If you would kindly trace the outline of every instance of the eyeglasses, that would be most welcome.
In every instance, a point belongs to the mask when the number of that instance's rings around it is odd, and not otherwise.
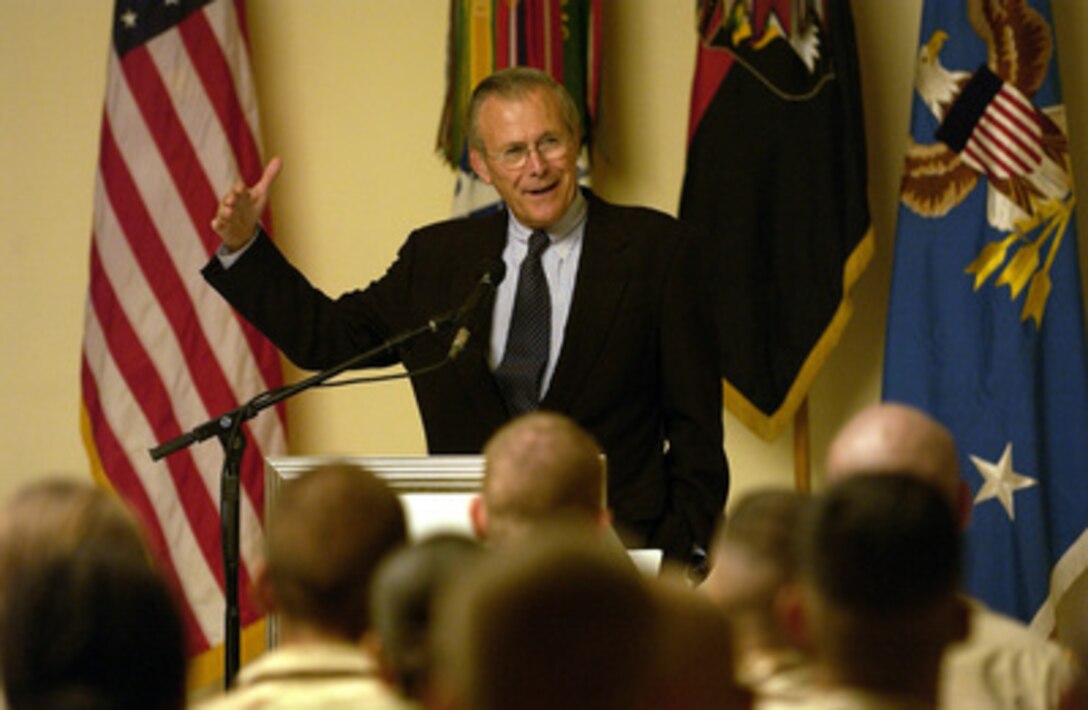
[[[512,170],[520,170],[526,165],[531,154],[534,150],[542,161],[557,160],[564,158],[568,149],[569,140],[558,136],[544,136],[538,140],[534,147],[523,143],[511,144],[491,156],[505,168]]]

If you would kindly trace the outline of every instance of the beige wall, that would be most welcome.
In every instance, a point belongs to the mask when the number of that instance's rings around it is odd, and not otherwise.
[[[453,179],[432,150],[443,91],[447,0],[250,0],[250,25],[267,152],[284,156],[286,168],[274,192],[275,227],[286,252],[329,293],[364,284],[381,273],[410,227],[447,216]],[[78,431],[79,357],[97,146],[112,0],[3,0],[0,9],[0,269],[0,495],[45,470],[80,474],[87,469]],[[817,483],[829,435],[851,411],[878,398],[898,177],[907,127],[920,0],[853,0],[862,64],[877,256],[858,287],[856,316],[811,393],[812,452]],[[607,198],[675,211],[683,169],[687,108],[695,44],[692,0],[604,0],[603,158],[598,164],[596,187]],[[294,453],[406,454],[423,452],[423,440],[408,385],[401,383],[305,394],[291,406],[291,448]],[[1081,176],[1088,168],[1088,2],[1055,0],[1065,94]],[[769,446],[726,417],[727,448],[734,472],[734,496],[756,484],[792,482],[792,441],[788,434]],[[1088,217],[1081,217],[1081,244],[1088,242]]]

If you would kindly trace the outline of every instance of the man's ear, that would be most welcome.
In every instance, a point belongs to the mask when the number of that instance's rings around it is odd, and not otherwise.
[[[276,596],[269,576],[267,564],[264,559],[260,559],[253,565],[252,579],[253,597],[262,612],[271,613],[277,610]]]
[[[960,481],[957,490],[957,508],[956,512],[961,530],[966,531],[969,525],[974,504],[973,497],[970,489],[966,482]]]
[[[469,511],[473,530],[477,538],[484,540],[488,539],[488,521],[486,507],[480,495],[475,495],[470,502],[470,507]]]
[[[390,663],[379,635],[374,629],[369,629],[363,633],[360,643],[361,648],[378,664],[378,676],[386,685],[394,690],[398,690],[398,681],[396,673]]]
[[[613,511],[607,508],[602,508],[597,515],[597,530],[602,533],[608,530],[612,526],[614,518]]]
[[[965,641],[971,632],[971,612],[968,603],[963,597],[956,595],[951,606],[950,613],[950,620],[947,626],[950,636],[950,642],[956,643]]]
[[[774,610],[780,627],[789,641],[795,648],[806,649],[811,649],[813,645],[810,614],[807,608],[804,592],[801,586],[795,582],[787,582],[776,593],[774,599]]]
[[[484,155],[475,148],[470,146],[469,151],[470,164],[480,180],[489,185],[492,184],[490,170]]]

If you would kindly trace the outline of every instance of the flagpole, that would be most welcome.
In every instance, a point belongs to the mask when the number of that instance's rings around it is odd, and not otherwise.
[[[802,401],[794,415],[794,468],[795,486],[797,491],[807,494],[811,492],[810,467],[810,432],[808,414],[808,400],[807,395]]]

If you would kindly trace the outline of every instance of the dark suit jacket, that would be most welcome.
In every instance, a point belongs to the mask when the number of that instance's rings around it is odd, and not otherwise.
[[[604,448],[608,462],[608,499],[619,527],[640,536],[644,544],[663,548],[668,558],[689,561],[693,543],[706,548],[716,516],[722,511],[728,488],[728,469],[723,448],[721,396],[716,340],[701,284],[697,238],[675,219],[650,209],[614,206],[587,193],[589,204],[583,247],[561,354],[541,407],[566,413],[590,431]],[[507,216],[504,211],[487,217],[458,219],[427,226],[411,234],[386,274],[363,290],[350,292],[333,301],[311,286],[264,235],[227,271],[214,257],[203,272],[209,283],[302,369],[328,368],[463,304],[489,261],[501,258],[506,238]],[[491,313],[485,307],[466,350],[450,365],[412,379],[430,453],[479,453],[489,436],[509,418],[487,360]],[[375,365],[400,362],[413,371],[443,360],[454,334],[448,329],[419,337]]]

